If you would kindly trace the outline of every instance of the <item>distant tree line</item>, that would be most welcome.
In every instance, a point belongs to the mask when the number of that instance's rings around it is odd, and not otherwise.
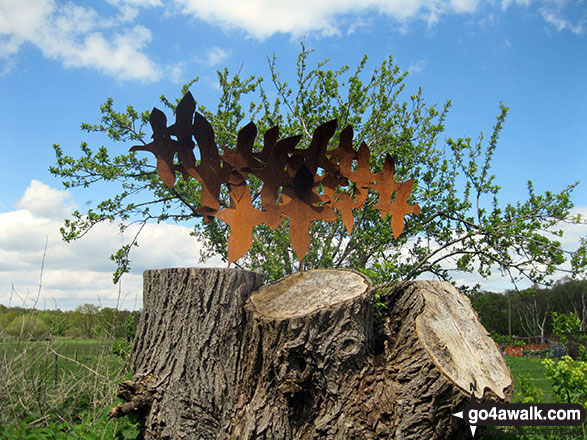
[[[587,332],[587,280],[576,280],[564,279],[547,288],[535,286],[524,290],[509,290],[504,293],[486,292],[478,292],[468,295],[485,328],[491,333],[519,337],[539,337],[543,343],[546,336],[555,333],[554,328],[557,314],[574,314],[580,324],[580,331]],[[29,309],[17,307],[7,307],[0,304],[0,335],[38,339],[57,337],[108,338],[119,339],[132,339],[140,313],[89,304],[84,304],[70,311]]]
[[[587,331],[587,280],[576,280],[564,279],[547,288],[535,287],[517,291],[511,290],[504,293],[484,292],[473,293],[469,296],[473,305],[486,329],[491,333],[521,337],[529,337],[540,336],[540,342],[544,342],[547,335],[555,333],[554,328],[557,315],[575,314],[579,325],[579,330],[583,332]]]
[[[70,311],[54,310],[41,310],[16,307],[7,307],[0,304],[0,336],[29,339],[45,339],[59,337],[92,338],[133,339],[140,312],[136,311],[118,310],[108,307],[100,307],[90,304],[84,304]]]

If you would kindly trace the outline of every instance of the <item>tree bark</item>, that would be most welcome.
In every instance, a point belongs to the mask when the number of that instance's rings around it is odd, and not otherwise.
[[[127,402],[118,406],[115,417],[134,410],[142,415],[145,439],[384,439],[431,439],[460,438],[461,433],[471,434],[461,420],[453,417],[470,399],[507,401],[512,390],[513,380],[497,347],[481,325],[467,298],[448,283],[420,281],[402,283],[385,296],[374,319],[374,290],[366,277],[353,271],[318,270],[292,275],[266,287],[257,273],[225,269],[167,269],[144,272],[144,307],[133,349],[132,364],[136,375],[120,394]]]
[[[134,381],[148,382],[148,390],[153,397],[150,406],[143,409],[144,439],[217,439],[230,423],[230,417],[235,398],[237,371],[242,354],[245,325],[244,305],[251,293],[262,285],[262,276],[256,273],[229,269],[185,269],[147,270],[144,274],[143,300],[144,305],[133,348],[131,363],[135,373]]]

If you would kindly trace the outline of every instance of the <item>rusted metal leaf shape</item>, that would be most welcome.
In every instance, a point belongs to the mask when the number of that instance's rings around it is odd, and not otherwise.
[[[317,127],[307,149],[295,149],[302,137],[295,136],[279,140],[279,127],[270,128],[264,135],[264,145],[260,152],[253,151],[258,128],[251,122],[238,132],[235,150],[225,146],[219,154],[212,126],[202,115],[195,111],[195,101],[189,91],[176,107],[176,122],[168,128],[166,115],[155,107],[151,112],[150,123],[153,130],[153,141],[147,145],[131,147],[131,151],[150,151],[157,158],[157,170],[164,184],[170,188],[174,187],[177,170],[186,179],[191,176],[202,183],[201,204],[198,210],[206,223],[216,217],[227,223],[231,231],[228,243],[228,265],[246,254],[253,242],[253,229],[261,223],[275,229],[280,226],[285,217],[289,217],[289,236],[295,252],[302,263],[310,245],[309,227],[317,220],[336,221],[338,211],[348,232],[352,233],[354,223],[353,210],[362,208],[370,190],[378,191],[378,201],[374,206],[383,218],[391,214],[391,228],[396,239],[404,229],[404,215],[411,213],[419,214],[421,208],[416,204],[410,205],[407,200],[413,188],[414,179],[399,183],[394,180],[395,165],[392,156],[386,156],[381,172],[372,173],[369,164],[371,154],[367,145],[362,143],[357,152],[353,147],[353,129],[349,126],[341,131],[337,148],[328,151],[328,146],[337,129],[337,120],[331,120]],[[247,179],[251,174],[262,182],[260,203],[253,203]],[[223,184],[227,186],[230,198],[230,206],[221,210],[220,191]],[[199,162],[193,152],[197,143],[199,151]]]

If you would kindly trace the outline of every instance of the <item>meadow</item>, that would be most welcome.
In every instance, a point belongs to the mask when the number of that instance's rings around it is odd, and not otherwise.
[[[131,346],[128,342],[121,340],[93,339],[55,339],[47,341],[0,340],[0,439],[50,439],[73,438],[93,439],[112,438],[137,438],[138,425],[128,418],[118,421],[109,420],[106,415],[111,406],[118,401],[116,394],[118,383],[130,377],[128,362]]]

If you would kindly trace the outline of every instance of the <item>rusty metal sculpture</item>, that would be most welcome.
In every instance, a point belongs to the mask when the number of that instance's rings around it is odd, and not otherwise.
[[[285,218],[289,216],[289,235],[294,250],[300,261],[300,271],[310,244],[309,227],[317,220],[333,221],[337,219],[336,210],[340,212],[342,221],[350,235],[354,225],[353,210],[362,208],[370,189],[379,192],[378,202],[373,206],[382,216],[391,215],[391,228],[396,239],[404,229],[404,216],[409,213],[420,213],[420,206],[408,204],[407,199],[413,187],[413,179],[403,182],[394,181],[395,161],[387,154],[381,172],[372,173],[369,166],[370,154],[368,146],[363,142],[357,152],[353,147],[353,129],[349,126],[340,132],[338,148],[327,150],[328,143],[335,133],[338,121],[332,120],[321,125],[314,131],[310,145],[305,149],[295,149],[302,136],[294,136],[279,140],[279,128],[274,126],[265,133],[262,152],[253,152],[253,145],[258,132],[252,121],[239,131],[235,150],[225,147],[220,155],[214,137],[214,131],[209,122],[196,111],[193,97],[189,91],[176,107],[176,122],[168,128],[165,114],[156,108],[151,111],[150,124],[153,130],[153,141],[147,145],[131,147],[131,151],[143,150],[153,153],[157,160],[157,170],[164,184],[170,188],[174,187],[177,170],[186,178],[193,177],[202,184],[201,204],[198,210],[206,223],[217,217],[231,227],[228,245],[228,265],[244,256],[253,244],[253,228],[262,223],[276,230]],[[249,173],[262,181],[260,210],[254,206],[247,180]],[[230,207],[221,209],[220,194],[222,185],[227,185],[230,199]],[[194,154],[194,137],[200,152],[199,165]],[[175,155],[179,163],[174,162]]]

